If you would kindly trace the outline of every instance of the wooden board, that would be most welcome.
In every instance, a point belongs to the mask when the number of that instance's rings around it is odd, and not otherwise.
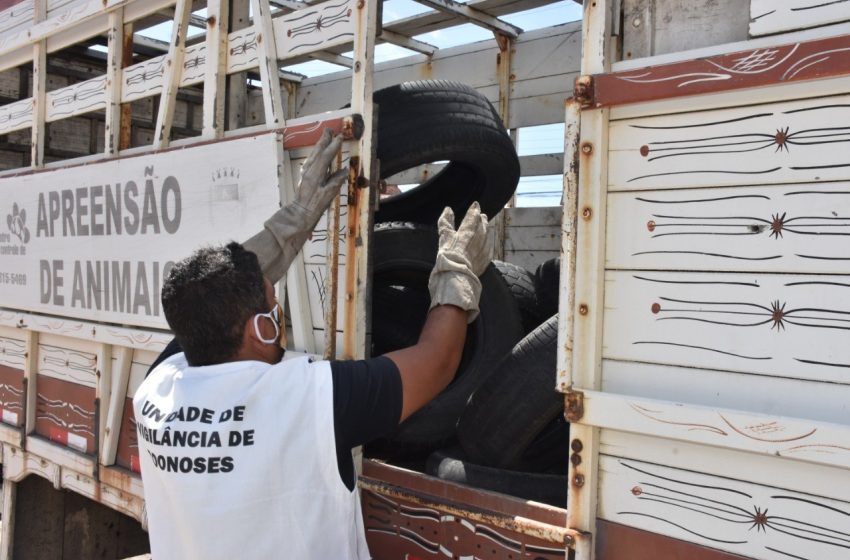
[[[850,20],[850,1],[846,0],[750,0],[750,18],[749,31],[751,36],[769,35],[799,29],[815,27]]]
[[[708,111],[614,121],[610,127],[608,186],[610,190],[645,190],[649,189],[838,180],[850,179],[850,152],[843,148],[850,139],[850,96],[842,95]]]
[[[666,191],[619,192],[608,195],[607,268],[622,269],[731,270],[765,272],[845,273],[850,259],[850,182],[829,182],[786,185],[764,185],[730,188]],[[834,148],[832,157],[841,157],[844,149]]]
[[[23,425],[24,387],[23,383],[26,355],[26,340],[21,331],[0,327],[0,421],[18,427]]]
[[[727,371],[614,360],[603,360],[603,391],[611,393],[719,408],[745,410],[760,414],[810,419],[815,421],[838,424],[844,423],[850,416],[850,384],[827,383],[766,375],[750,375]]]
[[[659,363],[726,371],[746,372],[840,383],[850,383],[850,347],[846,343],[850,322],[850,307],[847,303],[850,277],[764,274],[608,271],[605,278],[606,302],[604,344],[604,358]]]
[[[825,497],[806,494],[688,471],[602,455],[600,459],[600,485],[599,518],[758,559],[796,558],[808,560],[845,557],[848,546],[847,534],[850,529],[850,504]],[[742,472],[740,477],[747,479],[747,473]]]
[[[140,469],[137,432],[133,406],[133,397],[144,379],[148,369],[158,355],[155,353],[136,350],[133,355],[127,392],[123,403],[121,427],[119,433],[116,461],[116,465],[140,474]]]
[[[522,34],[513,45],[509,114],[509,129],[563,121],[563,101],[571,95],[573,80],[578,74],[581,43],[579,21],[560,26],[531,31]],[[374,76],[374,86],[376,90],[406,81],[437,78],[462,82],[476,88],[494,104],[498,104],[499,92],[496,60],[499,52],[495,40],[489,40],[461,46],[441,49],[432,57],[417,55],[377,64]],[[351,72],[346,71],[305,79],[298,89],[296,109],[298,115],[305,115],[338,108],[348,103]]]

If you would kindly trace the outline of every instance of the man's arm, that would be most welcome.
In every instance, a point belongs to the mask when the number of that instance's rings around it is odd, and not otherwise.
[[[242,244],[246,249],[256,253],[264,275],[274,284],[282,278],[298,253],[335,197],[339,195],[341,186],[348,175],[348,167],[343,168],[334,173],[329,172],[330,165],[337,155],[342,145],[342,136],[334,136],[329,129],[325,129],[319,141],[303,164],[301,170],[301,176],[294,201],[284,206],[272,215],[265,223],[263,229]]]
[[[403,392],[403,401],[400,423],[444,390],[455,376],[464,347],[467,327],[467,311],[452,305],[440,305],[430,311],[417,344],[411,347],[391,352],[385,355],[397,365],[402,382]]]
[[[400,421],[404,420],[440,393],[455,376],[465,343],[467,325],[477,317],[481,288],[479,278],[491,260],[487,241],[487,216],[481,214],[479,204],[473,203],[458,229],[454,228],[454,215],[450,208],[445,209],[438,223],[440,237],[436,263],[429,279],[429,289],[431,296],[431,308],[417,344],[411,347],[386,354],[398,367],[403,387],[403,407]]]

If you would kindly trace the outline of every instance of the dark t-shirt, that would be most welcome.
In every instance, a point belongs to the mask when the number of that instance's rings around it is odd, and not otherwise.
[[[355,477],[351,449],[393,431],[398,425],[402,408],[402,384],[397,365],[384,356],[366,360],[330,362],[333,387],[333,407],[338,469],[342,480],[350,491],[354,489]],[[149,368],[148,373],[168,357],[183,351],[174,338]]]

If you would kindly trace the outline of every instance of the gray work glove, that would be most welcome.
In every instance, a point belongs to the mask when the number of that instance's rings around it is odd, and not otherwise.
[[[450,207],[445,208],[438,222],[439,238],[439,246],[435,265],[431,273],[428,284],[431,297],[431,308],[438,305],[453,305],[467,311],[467,322],[470,323],[478,317],[481,283],[478,277],[484,272],[491,260],[490,247],[487,237],[488,222],[487,216],[481,213],[479,204],[476,202],[471,205],[458,229],[454,229],[455,217]]]
[[[339,194],[340,188],[348,174],[347,166],[330,175],[329,166],[339,151],[342,143],[342,136],[333,136],[331,129],[325,129],[319,141],[301,167],[300,181],[292,203],[284,206],[269,218],[264,225],[264,229],[243,243],[244,247],[257,255],[264,275],[273,283],[278,282],[285,274],[298,252],[310,236],[322,215],[329,207],[334,198]]]

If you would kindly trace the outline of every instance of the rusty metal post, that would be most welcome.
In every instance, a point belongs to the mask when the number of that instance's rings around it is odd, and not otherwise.
[[[381,10],[377,0],[360,0],[357,4],[356,16],[357,26],[353,47],[352,88],[351,109],[363,117],[364,132],[350,161],[354,179],[349,183],[344,314],[343,357],[347,359],[358,359],[366,356],[368,334],[370,298],[369,250],[375,197],[377,191],[378,169],[375,153],[375,126],[372,94],[373,88],[374,48],[379,25],[378,15]]]
[[[582,391],[599,389],[601,385],[602,345],[606,230],[607,164],[609,115],[607,109],[584,109],[580,119],[580,140],[574,137],[570,142],[578,142],[578,155],[565,154],[565,159],[576,157],[578,169],[574,195],[570,191],[569,177],[565,185],[567,203],[572,195],[575,202],[574,228],[569,233],[574,239],[566,246],[573,253],[562,259],[561,290],[571,291],[571,308],[562,316],[562,321],[572,316],[571,325],[563,324],[560,337],[558,370],[568,376],[558,381],[566,381],[568,413],[576,422],[571,424],[571,452],[569,465],[568,528],[587,534],[595,532],[599,476],[598,470],[599,428],[580,422],[586,412]],[[611,0],[595,0],[584,4],[582,35],[583,44],[581,75],[586,76],[606,72],[610,67],[610,38]],[[576,560],[594,560],[594,551],[587,537],[576,550]],[[592,97],[592,81],[581,80],[578,84],[577,97]],[[574,275],[569,276],[570,261],[575,258]],[[572,337],[571,352],[567,352],[568,334]],[[569,359],[569,374],[565,368]],[[574,113],[576,107],[567,109]]]
[[[132,144],[132,103],[121,103],[120,116],[119,151],[130,148]],[[127,67],[133,64],[134,26],[132,22],[123,24],[123,41],[121,65],[122,69]]]

